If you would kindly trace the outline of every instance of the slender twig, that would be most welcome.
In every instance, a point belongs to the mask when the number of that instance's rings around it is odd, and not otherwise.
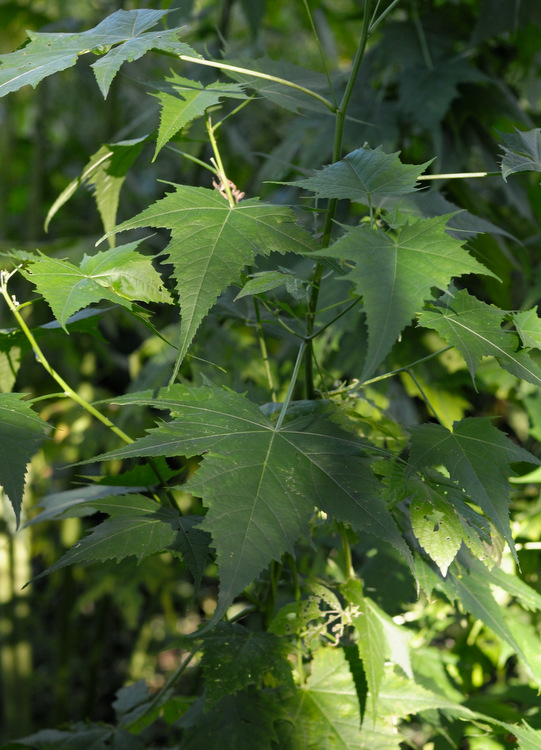
[[[424,401],[427,406],[432,412],[434,416],[435,416],[439,423],[443,425],[443,423],[439,416],[419,382],[411,370],[407,369],[405,371],[411,378],[418,389]]]
[[[254,295],[253,300],[254,311],[256,320],[257,333],[266,376],[271,394],[271,399],[274,403],[277,400],[276,391],[270,366],[270,361],[266,341],[264,334],[261,318],[258,299]]]
[[[307,345],[306,340],[303,340],[300,345],[287,393],[278,418],[275,429],[280,429],[284,420],[289,404],[291,400],[296,383],[300,367]]]
[[[337,104],[333,86],[326,60],[315,24],[312,13],[309,7],[307,0],[303,0],[303,3],[308,16],[309,21],[319,52],[332,96],[336,107]]]
[[[360,385],[363,387],[389,378],[395,375],[409,370],[417,365],[440,355],[453,348],[454,346],[450,345],[417,360],[403,367],[401,367],[365,381]]]
[[[429,175],[423,175],[417,178],[419,181],[445,179],[459,179],[480,178],[490,176],[502,176],[501,171],[488,171],[486,172],[455,173],[448,173]]]

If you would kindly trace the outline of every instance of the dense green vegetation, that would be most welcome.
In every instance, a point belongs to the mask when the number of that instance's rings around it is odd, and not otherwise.
[[[541,254],[541,9],[537,0],[368,0],[84,2],[28,0],[0,5],[0,483],[2,490],[0,577],[1,748],[321,750],[541,748],[541,578],[541,396]]]

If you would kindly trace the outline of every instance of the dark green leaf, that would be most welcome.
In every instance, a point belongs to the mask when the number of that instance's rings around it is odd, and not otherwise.
[[[26,395],[21,393],[0,393],[0,483],[12,505],[18,526],[20,519],[22,499],[27,465],[43,440],[47,425],[32,409],[30,405],[20,400]]]
[[[365,204],[369,204],[375,199],[407,194],[418,189],[417,180],[431,162],[418,165],[403,165],[399,159],[399,152],[387,155],[379,145],[376,149],[360,148],[352,152],[336,163],[326,166],[312,177],[290,183],[288,183],[316,193],[321,198],[345,198]]]
[[[295,216],[289,208],[261,203],[255,199],[242,201],[233,207],[215,190],[176,185],[175,190],[134,218],[117,227],[116,232],[147,226],[172,229],[172,238],[165,252],[173,263],[182,312],[179,352],[177,362],[177,370],[201,322],[219,295],[231,283],[237,280],[242,269],[252,262],[256,253],[285,252],[305,253],[316,249],[317,245],[310,235],[295,224]]]
[[[335,518],[387,541],[399,550],[411,564],[411,555],[391,515],[379,496],[379,483],[371,471],[368,459],[361,458],[362,444],[319,413],[295,418],[278,431],[263,415],[257,406],[238,394],[219,389],[174,386],[162,390],[158,399],[144,395],[123,397],[122,403],[145,403],[170,410],[177,419],[163,424],[148,435],[117,451],[107,454],[107,458],[124,458],[140,456],[189,456],[205,454],[202,465],[184,489],[203,498],[209,509],[201,527],[211,533],[216,550],[221,582],[219,605],[215,616],[222,615],[231,602],[271,560],[279,560],[285,551],[294,554],[294,542],[308,531],[307,524],[316,506]]]
[[[501,165],[502,175],[505,181],[510,174],[526,171],[532,171],[541,172],[541,128],[535,128],[528,131],[520,131],[516,128],[514,133],[500,134],[503,142],[503,146],[504,154]]]
[[[404,327],[411,323],[414,316],[422,307],[425,300],[431,298],[431,289],[436,288],[445,291],[453,277],[471,273],[494,275],[466,252],[458,241],[446,234],[446,226],[449,216],[430,219],[420,219],[404,226],[395,232],[374,231],[364,226],[355,227],[329,248],[319,252],[323,255],[353,261],[355,265],[344,279],[354,283],[357,292],[363,295],[364,310],[366,314],[369,338],[367,355],[361,379],[367,379],[390,351]]]

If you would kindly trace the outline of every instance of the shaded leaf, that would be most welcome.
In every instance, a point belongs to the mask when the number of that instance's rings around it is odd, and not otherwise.
[[[411,428],[412,438],[410,465],[412,471],[430,466],[444,465],[449,472],[451,480],[457,483],[465,492],[470,500],[479,506],[507,542],[512,552],[516,556],[509,520],[509,477],[514,475],[510,464],[517,462],[541,463],[537,458],[514,443],[492,425],[490,418],[467,418],[455,424],[452,432],[437,424],[427,424]]]
[[[184,78],[173,73],[171,77],[166,78],[164,83],[160,84],[158,93],[152,95],[159,100],[161,107],[160,122],[154,159],[166,143],[170,140],[190,121],[204,114],[205,110],[214,105],[218,104],[223,98],[246,99],[247,95],[239,85],[216,81],[204,87],[200,82]]]
[[[21,393],[0,393],[0,484],[10,501],[14,511],[17,524],[19,525],[27,465],[43,440],[47,425],[33,410],[29,404],[20,400],[26,395]]]
[[[407,194],[418,189],[417,180],[431,162],[418,165],[403,165],[399,159],[399,153],[385,154],[381,145],[374,149],[360,148],[346,155],[343,159],[320,170],[312,177],[288,183],[316,193],[321,198],[344,198],[363,203],[368,204],[374,199]]]
[[[541,349],[541,320],[537,313],[537,308],[533,308],[528,310],[514,313],[512,317],[521,340],[522,346],[527,349],[533,348],[537,349]]]
[[[173,552],[179,554],[188,567],[194,581],[196,591],[200,585],[203,575],[211,557],[210,552],[211,538],[209,533],[199,527],[201,520],[201,516],[183,516],[179,519],[177,535],[174,542],[167,548]]]
[[[287,658],[290,648],[288,641],[268,632],[250,632],[240,626],[223,623],[204,638],[204,648],[201,664],[205,679],[206,697],[206,706],[211,707],[221,699],[244,690],[253,685],[257,691],[267,688],[285,688],[294,689],[291,665]]]
[[[46,77],[74,65],[79,55],[95,51],[103,56],[92,66],[102,94],[106,97],[112,80],[124,62],[137,59],[153,48],[168,52],[198,56],[189,46],[178,41],[178,29],[146,33],[166,15],[166,10],[129,10],[118,10],[92,29],[79,33],[41,33],[29,31],[30,42],[22,49],[0,56],[0,97],[29,84],[34,87]]]
[[[182,313],[179,354],[177,358],[176,373],[201,322],[219,295],[231,283],[237,280],[242,269],[252,262],[256,253],[308,252],[316,249],[317,245],[310,235],[295,224],[295,216],[289,208],[261,203],[256,199],[246,200],[232,206],[215,190],[185,186],[175,186],[175,192],[167,195],[134,218],[123,223],[114,232],[147,226],[169,228],[172,232],[171,241],[164,252],[173,264]]]
[[[277,430],[255,405],[239,394],[214,388],[189,388],[178,385],[161,391],[158,399],[145,394],[123,397],[118,403],[143,403],[170,410],[176,419],[160,426],[132,444],[106,455],[107,459],[154,455],[169,456],[205,455],[201,467],[183,489],[203,498],[209,509],[200,527],[211,533],[216,550],[221,583],[219,603],[214,618],[222,617],[231,602],[273,559],[279,560],[286,551],[294,554],[294,542],[308,531],[308,522],[316,506],[336,518],[388,542],[398,549],[411,565],[411,555],[392,517],[379,495],[379,483],[372,473],[368,460],[360,457],[363,445],[320,413],[302,415]]]
[[[504,154],[501,165],[503,179],[507,181],[508,176],[515,173],[527,171],[532,171],[541,172],[541,128],[535,128],[528,131],[520,131],[516,128],[514,133],[501,133]]]
[[[141,151],[148,137],[144,137],[101,146],[85,166],[81,174],[70,183],[61,193],[48,211],[44,227],[46,232],[52,218],[58,211],[71,197],[80,185],[87,183],[93,187],[95,198],[105,232],[110,232],[114,229],[118,207],[120,191],[125,180],[127,172]],[[109,242],[110,246],[114,247],[114,237],[110,237]]]
[[[153,267],[151,259],[134,251],[141,242],[135,242],[105,251],[101,251],[92,256],[84,256],[79,268],[64,260],[48,257],[41,254],[38,259],[20,272],[33,283],[46,300],[56,318],[67,332],[66,323],[69,317],[82,308],[105,299],[131,310],[133,301],[168,303],[172,301],[168,292],[164,289],[162,279]]]
[[[321,255],[353,261],[355,265],[344,279],[354,283],[357,292],[362,294],[368,329],[368,350],[361,379],[367,379],[390,351],[404,327],[411,323],[414,316],[422,307],[424,300],[432,298],[432,287],[445,291],[453,277],[471,273],[494,275],[465,251],[459,241],[446,234],[446,226],[449,216],[430,219],[419,219],[400,228],[395,232],[374,231],[365,226],[355,227],[330,247],[320,251]]]
[[[419,325],[436,330],[445,341],[457,347],[466,361],[473,380],[482,357],[494,356],[502,367],[517,377],[537,385],[541,385],[541,370],[525,350],[519,348],[520,342],[517,332],[501,329],[506,312],[483,302],[469,294],[466,290],[461,290],[448,300],[448,307],[438,307],[422,313],[419,317]]]

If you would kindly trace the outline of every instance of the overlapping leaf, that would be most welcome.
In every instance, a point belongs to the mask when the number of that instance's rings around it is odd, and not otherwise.
[[[478,366],[483,357],[494,356],[501,366],[517,377],[539,386],[541,382],[541,369],[524,349],[520,349],[520,341],[517,332],[502,329],[506,312],[496,307],[488,305],[471,295],[465,290],[461,290],[450,299],[447,307],[440,306],[419,315],[419,325],[434,329],[449,343],[457,347],[465,359],[473,380]]]
[[[48,257],[42,254],[25,269],[21,271],[36,287],[46,300],[56,318],[65,330],[68,318],[80,309],[104,299],[132,310],[134,301],[166,303],[172,302],[169,293],[164,289],[161,277],[153,267],[151,259],[136,252],[139,241],[100,252],[92,256],[84,256],[79,268],[64,260]]]
[[[93,187],[96,202],[105,232],[111,232],[115,224],[120,192],[129,169],[141,151],[147,138],[146,137],[104,145],[92,156],[80,175],[71,182],[62,192],[50,208],[46,217],[45,226],[46,231],[51,220],[58,211],[71,197],[80,185],[87,183]],[[109,244],[114,248],[114,235],[109,240]]]
[[[527,349],[533,348],[537,349],[541,349],[541,320],[538,315],[536,307],[527,310],[513,313],[513,320],[520,337],[523,347]]]
[[[374,231],[364,226],[355,227],[330,247],[319,252],[327,257],[346,259],[356,264],[344,278],[355,283],[356,291],[362,295],[368,330],[368,349],[361,379],[368,378],[389,352],[403,329],[422,307],[425,299],[430,299],[432,287],[445,291],[452,278],[471,272],[495,276],[465,251],[460,242],[446,234],[446,225],[449,215],[428,219],[420,219],[401,227],[395,232]]]
[[[3,488],[13,507],[17,524],[19,524],[27,465],[44,438],[44,432],[47,425],[32,409],[30,405],[21,400],[25,394],[17,393],[1,393],[0,398],[0,484]]]
[[[399,159],[399,153],[386,154],[381,145],[374,149],[362,147],[346,155],[342,160],[324,167],[313,176],[290,184],[309,190],[324,198],[341,198],[368,204],[375,198],[382,198],[407,194],[418,190],[417,183],[418,178],[425,170],[430,162],[419,165],[403,165]]]
[[[169,11],[144,9],[127,11],[118,10],[92,29],[79,33],[45,33],[29,32],[30,41],[24,48],[0,57],[0,97],[27,84],[35,86],[46,77],[74,65],[79,55],[91,52],[102,55],[92,66],[102,94],[106,97],[112,80],[124,62],[136,60],[152,49],[179,54],[198,56],[190,47],[178,40],[178,29],[149,32]]]
[[[293,554],[295,541],[308,531],[308,523],[316,507],[364,532],[373,534],[396,547],[411,562],[411,556],[391,515],[378,494],[379,484],[372,472],[367,459],[360,457],[362,446],[323,415],[317,413],[298,417],[278,430],[265,418],[258,407],[239,394],[217,389],[175,386],[162,390],[158,399],[149,394],[122,397],[120,403],[144,403],[171,410],[175,419],[160,426],[132,444],[111,453],[107,457],[167,456],[204,454],[203,464],[183,489],[202,497],[209,509],[200,527],[211,534],[216,551],[221,583],[219,603],[215,617],[221,616],[234,598],[274,559],[279,560],[286,551]]]
[[[452,432],[437,424],[427,424],[411,428],[412,440],[410,463],[412,470],[433,466],[445,466],[449,472],[451,480],[455,481],[465,492],[472,502],[478,505],[507,542],[514,553],[514,544],[509,523],[509,477],[514,475],[511,464],[518,462],[541,463],[537,458],[511,441],[491,424],[490,418],[467,418],[455,424]]]
[[[223,98],[246,99],[247,95],[238,84],[225,83],[216,81],[204,87],[200,82],[183,78],[173,72],[171,77],[165,78],[166,82],[159,87],[159,93],[153,94],[159,100],[161,107],[160,122],[154,159],[166,143],[170,140],[190,121],[204,114],[205,110],[214,105],[218,104]]]
[[[504,154],[501,165],[502,175],[505,181],[509,175],[516,173],[526,171],[532,171],[541,172],[541,128],[535,128],[528,131],[520,131],[516,129],[514,133],[501,134],[503,145]]]
[[[116,232],[147,226],[171,229],[171,240],[165,251],[173,264],[182,313],[179,354],[177,360],[177,371],[201,322],[222,291],[238,277],[243,268],[253,261],[255,253],[286,252],[302,253],[315,250],[317,245],[310,235],[295,223],[295,216],[289,208],[261,203],[257,199],[245,200],[232,207],[216,190],[185,186],[175,186],[175,192],[170,193],[137,216],[117,227]]]

